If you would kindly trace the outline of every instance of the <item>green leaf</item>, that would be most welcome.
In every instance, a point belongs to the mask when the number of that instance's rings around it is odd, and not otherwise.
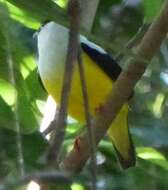
[[[47,147],[47,142],[39,132],[37,132],[27,135],[21,135],[21,142],[23,151],[24,165],[27,173],[33,170],[38,169],[45,165],[45,160],[43,161],[42,157],[43,157]],[[6,159],[8,162],[2,167],[1,166],[1,171],[5,170],[10,173],[13,171],[9,171],[5,169],[7,168],[2,168],[5,167],[10,168],[13,170],[16,170],[18,166],[18,154],[17,145],[18,141],[16,132],[6,129],[0,129],[0,149],[2,150],[0,153],[0,161],[1,165],[3,160],[3,163]]]
[[[7,2],[7,4],[6,4],[8,8],[9,12],[11,18],[25,25],[26,27],[34,29],[38,29],[40,26],[41,25],[40,22],[39,22],[35,19],[30,16],[31,15],[25,14],[25,12],[12,4]]]
[[[67,6],[68,0],[52,0],[56,3],[61,7],[64,8]]]
[[[1,96],[0,97],[0,128],[14,128],[14,116],[10,106],[3,100]]]
[[[137,150],[138,157],[142,158],[143,159],[147,160],[161,167],[166,170],[168,170],[168,161],[160,152],[153,148],[147,147],[139,147],[135,150]]]
[[[144,23],[151,23],[155,17],[156,16],[160,13],[160,11],[163,0],[143,0],[144,10],[144,15],[145,13],[144,18]]]
[[[85,189],[81,184],[73,183],[71,186],[71,190],[85,190]]]
[[[6,39],[5,28],[4,24],[4,20],[6,20],[8,16],[8,12],[5,6],[4,7],[2,3],[0,3],[0,26],[1,24],[0,33],[0,78],[2,78],[6,80],[9,80],[9,69],[7,60],[8,60],[7,48]]]
[[[21,128],[21,131],[24,133],[30,133],[38,129],[39,125],[33,109],[33,107],[30,101],[24,94],[18,93],[18,110],[19,120]]]
[[[38,0],[28,0],[30,1],[24,0],[6,0],[16,6],[22,10],[31,17],[40,21],[50,20],[54,20],[59,23],[66,22],[66,15],[63,9],[61,8],[55,3],[51,0],[42,0],[44,1]]]
[[[6,42],[5,37],[0,29],[0,78],[7,79],[5,80],[9,79],[9,74],[8,76],[9,69],[7,63],[7,53],[5,47]]]
[[[159,152],[153,148],[147,147],[138,147],[137,150],[138,156],[144,159],[149,160],[153,159],[166,160],[166,158]]]
[[[3,54],[1,60],[6,60],[5,65],[7,66],[6,73],[3,74],[0,77],[4,78],[5,74],[6,74],[8,81],[15,83],[15,89],[8,83],[1,79],[0,85],[0,89],[1,93],[0,94],[5,101],[10,105],[16,103],[16,109],[13,109],[17,112],[19,119],[19,124],[23,133],[29,133],[35,130],[39,127],[37,118],[36,117],[36,111],[38,110],[33,108],[33,102],[30,96],[31,92],[33,95],[33,91],[29,90],[20,71],[21,64],[26,64],[26,61],[30,63],[30,59],[26,60],[27,57],[32,57],[32,49],[30,45],[32,45],[30,41],[32,40],[32,35],[29,40],[29,34],[25,28],[21,25],[13,21],[6,12],[6,14],[3,14],[3,20],[0,16],[0,23],[2,27],[0,30],[5,37],[2,46],[5,50],[5,55]],[[14,125],[1,125],[11,129],[15,130]],[[16,95],[17,93],[17,99],[15,103]],[[24,31],[24,35],[22,34]]]
[[[47,141],[44,138],[39,132],[37,132],[27,135],[23,135],[22,140],[23,138],[23,153],[25,162],[28,168],[33,168],[31,169],[38,168],[41,166],[47,164],[45,163],[44,154],[48,145]]]
[[[17,92],[14,86],[12,85],[8,82],[2,79],[0,79],[0,95],[7,104],[11,106],[14,105],[15,101],[16,103]]]
[[[42,100],[46,99],[47,92],[46,94],[45,88],[44,90],[40,83],[38,77],[37,69],[34,69],[25,80],[25,82],[27,86],[30,93],[30,97],[31,101],[34,101],[38,99]]]
[[[74,139],[75,138],[77,134],[79,134],[81,130],[85,127],[84,125],[76,121],[76,122],[69,123],[66,129],[66,135],[67,139],[71,139],[70,138]]]

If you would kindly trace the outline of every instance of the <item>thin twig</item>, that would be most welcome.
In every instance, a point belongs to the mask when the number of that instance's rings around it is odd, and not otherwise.
[[[19,114],[18,101],[18,94],[16,97],[14,108],[14,124],[16,132],[16,137],[17,153],[18,159],[17,159],[19,167],[21,177],[22,176],[23,176],[25,172],[24,169],[24,163],[23,150],[22,143],[21,130],[19,120],[20,122]],[[10,80],[13,86],[17,89],[17,86],[15,76],[15,68],[12,55],[10,43],[9,39],[10,37],[8,33],[6,33],[7,51],[7,55],[8,61],[7,59],[9,70],[9,74]]]
[[[112,11],[112,17],[110,26],[108,28],[107,35],[108,39],[112,40],[113,39],[114,39],[117,33],[117,30],[116,30],[121,24],[125,15],[126,8],[125,3],[126,2],[122,2],[121,5],[115,6],[114,10],[113,8]]]
[[[93,190],[95,190],[97,189],[96,185],[97,181],[97,174],[96,157],[96,147],[94,135],[91,124],[91,118],[89,102],[87,90],[87,86],[85,77],[85,73],[83,63],[81,52],[81,48],[79,45],[78,60],[79,72],[80,76],[82,91],[84,103],[85,116],[86,122],[86,126],[88,131],[89,139],[91,145],[90,148],[91,160],[91,164],[92,178]]]
[[[105,134],[108,128],[113,121],[123,105],[127,101],[135,86],[142,76],[151,59],[157,52],[168,31],[168,1],[166,1],[159,17],[157,17],[144,36],[136,52],[136,56],[129,61],[129,65],[127,69],[121,73],[117,80],[114,84],[113,89],[109,95],[101,110],[97,114],[93,120],[92,124],[92,128],[94,132],[95,138],[95,143],[98,144]],[[73,174],[78,173],[82,169],[90,155],[90,151],[89,150],[90,144],[88,140],[88,134],[86,130],[80,137],[80,150],[81,154],[79,159],[79,155],[74,148],[72,150],[61,163],[60,166],[61,169]]]
[[[61,98],[60,107],[57,124],[57,128],[61,128],[64,132],[65,131],[66,125],[67,112],[68,102],[68,98],[70,94],[71,84],[73,72],[74,65],[77,60],[78,48],[78,43],[79,45],[78,39],[80,15],[80,9],[79,5],[78,0],[70,0],[69,4],[69,8],[70,24],[70,32],[69,37],[68,50],[66,59],[64,77],[63,82],[63,86],[61,94]],[[51,164],[55,164],[56,161],[58,156],[56,151],[55,150],[56,144],[57,142],[56,135],[51,143],[50,149],[49,147],[48,159]],[[62,141],[63,143],[64,136],[62,137]]]
[[[57,109],[56,109],[54,118],[47,129],[42,133],[45,135],[45,136],[50,133],[51,133],[50,139],[50,143],[52,143],[54,139],[55,147],[54,146],[55,153],[55,162],[54,164],[56,168],[58,168],[59,158],[61,147],[64,139],[65,131],[65,127],[61,127],[58,125],[57,125],[59,114],[59,109],[57,105]]]

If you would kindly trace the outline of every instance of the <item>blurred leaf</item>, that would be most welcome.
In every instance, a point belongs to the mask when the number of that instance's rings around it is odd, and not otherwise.
[[[155,159],[162,160],[166,160],[166,159],[161,153],[154,149],[149,147],[138,147],[137,150],[138,156],[144,159],[149,160]]]
[[[26,185],[19,187],[15,188],[15,190],[27,190],[27,185]]]
[[[56,3],[61,7],[64,8],[67,6],[68,0],[52,0]]]
[[[74,183],[71,185],[71,189],[74,190],[85,190],[85,188],[80,184]]]
[[[10,106],[6,104],[6,103],[2,98],[0,95],[0,128],[14,128],[14,118],[13,113]]]
[[[137,149],[138,157],[139,157],[146,160],[150,161],[155,164],[161,167],[166,170],[168,170],[168,161],[161,153],[154,149],[149,147],[138,147]]]
[[[47,143],[46,141],[39,132],[38,132],[31,134],[27,135],[23,135],[21,136],[22,142],[21,141],[23,150],[24,163],[26,171],[29,172],[32,170],[33,170],[37,169],[41,167],[46,163],[43,161],[40,162],[40,160],[44,155],[46,149]],[[8,160],[9,164],[11,164],[7,167],[13,167],[13,170],[16,170],[18,163],[18,152],[16,142],[17,144],[17,137],[16,133],[10,130],[4,129],[0,129],[0,149],[4,151],[0,152],[0,160],[3,161],[2,159]],[[1,167],[1,171],[6,168],[3,168]],[[4,148],[5,146],[5,150]]]
[[[32,72],[36,69],[37,71],[36,66],[37,68],[37,62],[36,64],[35,60],[33,56],[27,56],[23,58],[23,62],[20,66],[21,73],[24,79],[26,79],[31,73]],[[36,70],[36,74],[37,76],[37,72]]]
[[[156,99],[153,105],[153,111],[156,118],[161,118],[162,114],[162,107],[165,97],[165,95],[161,93],[159,93],[156,97]]]
[[[16,100],[17,94],[17,92],[13,85],[12,85],[8,82],[4,80],[0,79],[0,95],[7,104],[11,106],[12,104],[13,106]]]
[[[39,127],[37,119],[35,116],[35,114],[33,110],[33,108],[30,101],[28,99],[25,95],[21,95],[19,92],[18,97],[18,113],[20,121],[19,122],[21,127],[21,131],[24,133],[30,133],[34,131]]]
[[[34,101],[38,99],[42,99],[42,100],[46,99],[47,92],[43,88],[40,83],[38,78],[38,74],[37,69],[34,69],[28,76],[25,80],[26,84],[28,88],[29,92],[31,92],[30,97],[31,101]]]
[[[144,9],[145,15],[144,19],[144,23],[151,23],[153,21],[154,17],[158,15],[160,13],[160,9],[163,2],[163,0],[143,0]]]
[[[7,54],[5,45],[6,41],[5,36],[4,36],[2,31],[0,29],[0,78],[2,78],[8,80],[9,78],[9,73],[8,75],[9,69],[7,63]]]
[[[74,123],[69,123],[66,129],[66,131],[67,139],[72,138],[73,140],[76,136],[76,135],[80,133],[80,131],[84,128],[82,127],[86,127],[84,125],[78,122],[72,122]]]
[[[141,145],[146,146],[161,147],[168,146],[168,140],[167,136],[168,132],[168,128],[163,126],[160,124],[162,126],[157,125],[155,122],[150,124],[152,125],[150,126],[147,125],[145,126],[142,125],[142,126],[138,128],[138,127],[131,128],[131,132],[133,133],[137,140],[138,139],[139,139],[139,143],[140,141]],[[150,119],[151,118],[147,119],[150,120]],[[159,125],[159,122],[158,123]]]
[[[41,25],[40,22],[39,22],[33,18],[29,16],[22,10],[12,4],[7,2],[7,4],[6,4],[8,8],[10,16],[15,20],[25,25],[26,27],[34,29],[38,29],[40,26]]]
[[[22,140],[23,138],[23,153],[26,165],[28,166],[26,167],[33,169],[38,168],[43,165],[43,167],[46,163],[44,162],[46,161],[44,156],[46,155],[44,154],[48,145],[47,141],[44,138],[39,132],[34,132],[34,133],[27,135],[23,135]]]
[[[33,103],[31,98],[30,97],[30,91],[32,96],[33,94],[30,89],[27,88],[27,85],[20,71],[20,64],[21,66],[24,62],[25,65],[27,60],[28,62],[29,60],[29,67],[27,68],[31,68],[30,61],[30,59],[26,60],[26,57],[32,57],[31,53],[32,49],[27,46],[24,45],[27,44],[26,40],[26,36],[21,34],[25,28],[19,24],[14,22],[11,18],[10,19],[7,11],[6,14],[3,14],[3,20],[0,19],[1,24],[2,28],[0,30],[3,33],[5,33],[5,39],[3,44],[2,44],[5,48],[6,53],[6,57],[3,56],[4,59],[6,59],[6,63],[5,63],[9,71],[5,74],[8,76],[8,81],[14,83],[15,85],[15,91],[11,87],[10,85],[1,81],[0,89],[2,97],[10,104],[14,103],[14,99],[16,99],[16,95],[17,93],[16,108],[17,106],[16,112],[18,111],[19,122],[21,129],[21,131],[25,133],[29,133],[35,130],[39,127],[36,114],[37,108],[33,108]],[[15,130],[15,128],[11,125],[2,125],[9,128],[13,130]],[[8,118],[6,115],[6,119]]]
[[[32,17],[40,21],[50,20],[54,20],[59,23],[62,22],[66,23],[65,22],[65,18],[66,18],[64,11],[64,10],[59,7],[51,0],[42,0],[44,1],[38,0],[28,0],[30,1],[24,0],[6,0],[16,6],[26,12],[24,13],[29,15],[28,16]]]

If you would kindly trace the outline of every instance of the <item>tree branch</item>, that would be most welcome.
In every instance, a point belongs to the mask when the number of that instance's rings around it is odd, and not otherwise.
[[[139,46],[136,51],[135,57],[129,60],[129,67],[124,71],[120,75],[118,79],[114,85],[113,90],[109,95],[104,105],[102,110],[97,114],[92,123],[92,125],[95,137],[96,144],[100,143],[99,142],[105,134],[108,128],[121,108],[124,103],[125,103],[132,92],[134,87],[145,71],[145,70],[151,59],[155,54],[159,48],[168,31],[168,2],[167,0],[160,14],[152,24],[143,38]],[[60,165],[60,168],[71,173],[76,173],[80,171],[83,167],[90,155],[89,147],[90,147],[88,136],[88,132],[86,131],[80,136],[80,153],[73,148],[71,152],[65,158]]]
[[[81,52],[81,47],[79,47],[78,60],[78,64],[80,77],[82,90],[84,106],[85,114],[86,125],[88,133],[88,137],[90,142],[91,147],[90,145],[91,162],[92,178],[93,190],[95,190],[97,189],[96,185],[97,181],[97,175],[96,158],[96,150],[95,139],[93,131],[91,125],[91,120],[90,107],[88,95],[87,88],[87,86],[85,78],[85,72],[83,64],[82,55],[81,56],[82,50]]]
[[[68,102],[68,98],[70,94],[71,84],[73,72],[74,65],[77,60],[78,50],[79,43],[78,40],[80,13],[80,8],[78,2],[78,0],[71,0],[69,4],[69,9],[68,9],[70,17],[70,31],[69,38],[68,49],[65,66],[65,70],[64,74],[63,85],[61,95],[60,110],[59,108],[58,119],[56,125],[57,128],[62,129],[62,131],[65,131],[66,125],[67,112]],[[57,147],[57,137],[58,136],[54,135],[49,149],[48,158],[50,164],[53,165],[56,163],[58,154],[56,153],[59,151],[55,150],[55,147]],[[62,140],[59,142],[62,142],[64,138],[64,134],[60,140]]]
[[[91,167],[92,179],[92,186],[93,190],[96,190],[97,188],[96,183],[97,185],[97,177],[96,158],[96,148],[94,134],[91,125],[91,119],[89,102],[87,90],[87,86],[85,78],[85,74],[82,57],[81,52],[81,48],[79,45],[78,60],[79,71],[80,77],[82,90],[84,105],[85,114],[86,126],[87,128],[89,141],[91,146],[90,146],[91,164],[90,162]],[[99,2],[99,0],[91,0],[93,1],[88,0],[82,1],[84,0],[80,1],[81,7],[81,28],[88,32],[90,32],[91,31],[94,20]]]

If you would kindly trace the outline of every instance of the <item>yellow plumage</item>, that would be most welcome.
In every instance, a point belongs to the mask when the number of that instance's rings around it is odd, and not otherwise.
[[[95,62],[84,52],[82,54],[83,58],[84,68],[86,75],[86,79],[87,89],[90,106],[91,115],[93,116],[96,114],[96,110],[104,103],[109,92],[112,90],[113,82],[105,73],[101,68],[97,66]],[[135,159],[134,156],[134,152],[128,129],[127,120],[128,110],[128,106],[129,105],[125,104],[109,129],[108,133],[114,145],[119,157],[120,162],[124,168],[128,167],[134,164]],[[55,101],[59,104],[60,100],[60,96],[62,85],[64,65],[64,62],[58,63],[56,67],[53,63],[51,64],[45,62],[45,58],[41,58],[41,61],[39,67],[40,75],[43,83],[45,87],[49,94],[51,94]],[[74,71],[69,101],[68,113],[73,117],[78,120],[84,123],[85,122],[83,102],[83,98],[81,89],[81,85],[79,73],[78,68],[76,63]],[[52,68],[47,67],[43,64],[49,64]],[[45,70],[49,73],[47,75],[45,72]],[[40,49],[44,50],[44,46]],[[63,59],[60,61],[64,61]],[[46,68],[44,71],[45,66]]]

